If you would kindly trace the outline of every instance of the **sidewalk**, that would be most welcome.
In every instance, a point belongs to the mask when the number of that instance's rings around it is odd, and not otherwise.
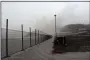
[[[51,54],[52,48],[52,43],[53,39],[54,38],[50,39],[42,43],[27,49],[26,50],[15,54],[8,58],[4,59],[1,60],[89,60],[90,54],[90,52],[70,52],[63,54],[57,54],[53,55]]]

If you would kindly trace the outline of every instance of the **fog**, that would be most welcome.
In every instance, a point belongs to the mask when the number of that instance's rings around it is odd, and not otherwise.
[[[56,16],[57,18],[57,29],[69,24],[77,24],[75,23],[89,24],[89,3],[87,2],[3,2],[2,5],[2,26],[4,29],[6,25],[5,22],[6,24],[6,19],[9,19],[9,29],[20,30],[21,28],[21,24],[25,25],[24,26],[24,31],[29,31],[29,28],[27,27],[31,27],[33,29],[38,29],[43,31],[49,34],[54,34],[55,27],[54,29],[55,21],[54,14],[58,15]]]
[[[90,1],[90,0],[32,0],[35,1]],[[13,1],[11,0],[1,0],[4,1]],[[18,0],[21,1],[26,1],[24,0]],[[31,0],[25,0],[28,1],[33,1]],[[12,0],[15,1],[19,1],[17,0]]]

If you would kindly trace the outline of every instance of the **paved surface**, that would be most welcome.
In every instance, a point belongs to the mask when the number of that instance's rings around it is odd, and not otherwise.
[[[89,58],[90,56],[90,52],[70,52],[62,54],[53,54],[53,56],[51,52],[52,50],[52,43],[53,39],[54,38],[50,39],[44,42],[39,45],[37,45],[25,50],[25,51],[20,52],[15,54],[8,58],[4,59],[1,60],[90,60]]]

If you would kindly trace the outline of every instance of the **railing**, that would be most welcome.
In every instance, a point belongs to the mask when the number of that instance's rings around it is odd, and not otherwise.
[[[45,41],[50,38],[51,38],[51,36],[46,34],[43,32],[39,30],[36,30],[36,28],[33,32],[32,30],[29,26],[29,32],[25,32],[24,30],[23,23],[21,26],[21,31],[16,30],[8,29],[8,18],[6,21],[6,28],[2,28],[1,31],[1,57],[3,58],[8,57],[17,52],[22,51],[23,51],[28,48],[41,43]]]

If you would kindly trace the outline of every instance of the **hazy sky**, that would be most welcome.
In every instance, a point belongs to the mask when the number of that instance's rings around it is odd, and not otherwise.
[[[32,0],[35,1],[90,1],[90,0]],[[1,0],[4,1],[33,1],[31,0]]]
[[[51,33],[50,34],[54,32],[54,14],[57,14],[57,25],[58,27],[69,24],[74,23],[81,23],[88,24],[89,22],[89,4],[87,1],[86,3],[84,2],[69,3],[65,2],[3,2],[2,5],[2,27],[6,28],[4,27],[6,26],[5,22],[6,24],[6,19],[9,19],[9,29],[13,29],[20,30],[21,24],[24,24],[24,29],[25,31],[29,31],[28,28],[29,27],[36,28],[42,30],[47,33]]]

